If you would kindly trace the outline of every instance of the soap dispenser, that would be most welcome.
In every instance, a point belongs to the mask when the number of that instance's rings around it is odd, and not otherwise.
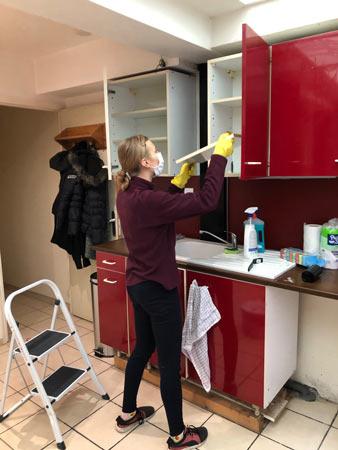
[[[252,220],[254,215],[258,208],[256,207],[250,207],[245,210],[245,212],[248,216],[248,219],[244,223],[245,227],[244,232],[244,257],[251,259],[257,257],[257,234],[255,226]]]

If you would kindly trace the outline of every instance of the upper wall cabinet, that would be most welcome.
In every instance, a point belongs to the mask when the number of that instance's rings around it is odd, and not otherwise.
[[[119,169],[117,150],[120,141],[130,136],[138,134],[146,135],[162,153],[165,161],[164,175],[173,175],[179,171],[175,161],[197,145],[196,87],[196,76],[172,70],[164,70],[118,79],[105,81],[105,107],[107,131],[108,168],[111,180],[112,173]]]
[[[338,102],[338,32],[332,32],[296,40],[272,46],[271,120],[271,159],[270,176],[338,176],[338,134],[337,130]]]
[[[209,144],[217,140],[218,136],[225,131],[232,131],[237,134],[241,134],[242,138],[235,138],[234,155],[228,159],[225,176],[239,176],[244,179],[267,176],[268,143],[269,78],[269,48],[265,41],[246,25],[243,24],[243,34],[242,53],[219,58],[208,61],[208,136]]]

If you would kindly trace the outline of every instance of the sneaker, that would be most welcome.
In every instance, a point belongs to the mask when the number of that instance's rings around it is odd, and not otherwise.
[[[118,432],[123,433],[130,431],[135,428],[142,424],[146,421],[153,417],[155,413],[155,409],[150,406],[145,406],[136,409],[136,414],[132,418],[128,420],[123,420],[120,415],[116,419],[116,423],[115,428]]]
[[[206,440],[208,436],[208,430],[204,427],[199,427],[189,426],[185,429],[183,439],[176,443],[170,436],[168,440],[167,439],[168,449],[184,450],[185,449],[195,449],[203,444]]]

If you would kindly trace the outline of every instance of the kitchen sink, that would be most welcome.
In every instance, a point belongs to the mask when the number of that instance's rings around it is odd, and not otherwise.
[[[263,263],[254,265],[250,272],[247,270],[251,261],[244,257],[243,250],[240,246],[240,254],[224,254],[224,245],[216,243],[184,238],[176,242],[176,261],[186,262],[207,267],[220,269],[226,271],[241,273],[265,278],[274,279],[278,277],[295,266],[295,264],[281,259],[278,251],[268,250],[263,254],[258,256],[263,256]]]

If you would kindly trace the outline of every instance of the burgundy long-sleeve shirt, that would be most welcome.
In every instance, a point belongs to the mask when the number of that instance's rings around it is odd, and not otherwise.
[[[177,188],[172,184],[167,192],[163,191],[155,191],[153,183],[139,177],[132,177],[128,190],[120,191],[117,197],[117,209],[120,219],[123,232],[129,252],[126,273],[126,285],[133,285],[148,280],[159,282],[168,290],[175,288],[179,282],[175,251],[176,238],[174,221],[207,213],[216,209],[223,186],[224,173],[227,160],[219,155],[213,155],[205,177],[203,186],[199,192],[183,194],[183,190]]]

